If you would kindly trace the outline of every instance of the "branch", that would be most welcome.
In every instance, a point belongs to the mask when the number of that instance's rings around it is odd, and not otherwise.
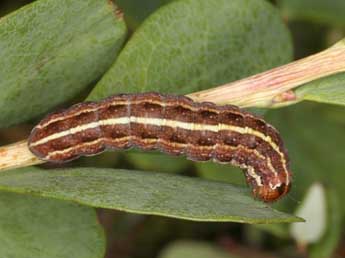
[[[26,139],[22,141],[13,144],[0,147],[0,170],[11,169],[15,168],[22,167],[44,163],[44,161],[42,161],[37,158],[32,154],[28,148]]]
[[[305,83],[333,74],[345,71],[345,39],[330,48],[314,55],[305,58],[250,77],[214,88],[194,93],[187,95],[197,102],[208,101],[220,104],[225,104],[229,103],[243,107],[257,106],[258,107],[275,107],[293,103],[299,101],[291,90]],[[6,146],[0,147],[0,170],[22,167],[44,163],[33,155],[29,150],[26,141],[22,141]]]
[[[231,104],[243,107],[275,107],[293,103],[299,101],[291,90],[308,82],[337,73],[345,71],[345,40],[342,40],[333,46],[319,53],[279,67],[267,71],[244,79],[206,90],[190,94],[189,97],[196,101],[208,101],[220,104]]]

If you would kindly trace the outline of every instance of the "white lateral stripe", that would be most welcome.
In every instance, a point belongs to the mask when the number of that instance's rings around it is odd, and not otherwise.
[[[248,127],[244,127],[244,128],[236,126],[225,124],[212,125],[206,124],[198,124],[179,121],[156,118],[134,117],[130,117],[113,118],[90,123],[74,127],[67,130],[50,135],[37,141],[30,144],[30,146],[37,146],[59,138],[69,135],[75,134],[86,130],[95,128],[99,126],[114,125],[118,125],[131,123],[135,123],[151,125],[158,126],[166,126],[174,128],[178,128],[195,131],[200,130],[204,130],[208,131],[217,132],[221,130],[230,130],[238,133],[245,134],[251,134],[256,136],[262,139],[267,142],[284,158],[277,145],[272,141],[270,137]]]
[[[263,186],[263,184],[260,176],[255,172],[254,168],[250,166],[246,166],[248,174],[255,180],[257,185],[259,186]]]

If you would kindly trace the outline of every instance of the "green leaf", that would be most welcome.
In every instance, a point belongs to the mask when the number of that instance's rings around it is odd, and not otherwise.
[[[91,83],[101,76],[112,63],[123,43],[126,33],[126,27],[123,21],[115,15],[115,6],[108,0],[40,0],[32,3],[7,16],[1,18],[0,23],[0,110],[0,127],[6,127],[29,119],[39,115],[66,101],[71,99],[82,92]]]
[[[290,237],[289,231],[288,224],[256,224],[255,227],[256,229],[269,233],[275,237],[277,238],[286,239],[290,239],[291,235]]]
[[[196,163],[195,166],[196,164],[197,171],[200,176],[209,180],[213,180],[217,181],[230,183],[240,185],[246,185],[245,177],[243,176],[243,172],[238,168],[233,167],[228,164],[219,164],[212,162],[204,162],[200,163]]]
[[[345,1],[341,0],[278,0],[278,4],[282,10],[283,14],[288,17],[294,19],[303,19],[316,22],[325,23],[330,25],[345,26],[345,15],[344,17],[345,9]]]
[[[336,104],[341,105],[345,105],[345,92],[344,88],[345,80],[345,73],[341,73],[334,75],[330,76],[305,84],[295,90],[298,99],[304,100],[308,100],[325,103]]]
[[[154,91],[184,94],[222,84],[278,66],[291,60],[292,50],[290,35],[278,13],[267,1],[259,0],[216,0],[212,1],[204,0],[186,0],[182,1],[175,1],[162,7],[146,19],[144,23],[135,32],[111,68],[96,86],[90,95],[89,99],[99,99],[119,92],[135,92]]]
[[[137,151],[131,151],[133,152],[126,153],[126,157],[131,164],[137,169],[149,171],[155,171],[171,173],[181,172],[187,168],[192,162],[183,157],[172,156],[166,155],[161,153],[151,152],[146,153]]]
[[[159,256],[159,258],[187,258],[185,257],[192,258],[231,258],[236,256],[230,255],[222,249],[211,244],[206,242],[188,241],[176,241],[166,247]]]
[[[117,0],[116,3],[122,10],[124,14],[125,18],[130,29],[134,30],[153,12],[160,7],[172,1],[173,0]]]
[[[26,195],[20,195],[12,193],[1,192],[0,197],[0,257],[23,258],[62,258],[66,257],[87,258],[103,257],[105,250],[105,240],[103,230],[99,224],[94,209],[71,203],[33,197]]]
[[[23,193],[30,193],[41,196],[73,201],[91,206],[114,209],[141,214],[149,214],[201,221],[230,221],[246,223],[270,223],[303,221],[302,219],[271,209],[267,204],[254,200],[247,190],[227,184],[206,181],[196,178],[191,178],[170,174],[108,169],[87,168],[46,170],[31,167],[23,169],[9,171],[0,175],[0,189]]]

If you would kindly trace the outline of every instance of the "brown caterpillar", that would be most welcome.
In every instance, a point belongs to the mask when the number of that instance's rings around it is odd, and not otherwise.
[[[132,147],[137,147],[144,150],[157,150],[174,155],[186,154],[187,158],[196,161],[204,161],[211,160],[221,163],[229,163],[244,169],[247,182],[252,186],[254,196],[258,197],[267,202],[273,201],[288,193],[291,186],[291,175],[288,165],[288,157],[278,132],[270,125],[260,118],[231,105],[221,106],[206,102],[202,103],[197,103],[186,97],[182,96],[163,95],[156,93],[145,93],[141,94],[124,94],[116,95],[99,102],[86,102],[77,104],[66,110],[48,115],[33,129],[29,138],[28,146],[32,153],[42,160],[53,162],[66,162],[85,155],[95,155],[107,149],[126,149]]]

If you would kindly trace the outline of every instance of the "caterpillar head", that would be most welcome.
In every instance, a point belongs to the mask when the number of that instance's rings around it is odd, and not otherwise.
[[[270,186],[272,185],[267,185],[257,186],[254,188],[253,189],[253,195],[261,199],[265,202],[273,202],[279,199],[288,193],[291,187],[291,184],[281,183],[281,184],[274,187]]]
[[[285,172],[281,172],[277,174],[272,175],[272,174],[254,172],[253,170],[247,168],[246,175],[247,183],[252,187],[252,191],[254,196],[266,202],[273,202],[279,199],[284,196],[290,191],[291,185],[290,176],[291,178],[291,174],[289,171],[288,176]]]

